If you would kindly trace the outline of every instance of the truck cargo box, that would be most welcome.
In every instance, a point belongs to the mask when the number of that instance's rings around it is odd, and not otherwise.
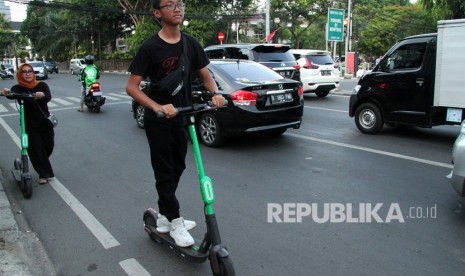
[[[465,108],[465,19],[458,19],[456,20],[444,20],[438,22],[437,45],[437,52],[435,76],[435,81],[434,106],[448,107],[447,116],[447,121],[452,122],[460,122],[462,115],[462,108]]]

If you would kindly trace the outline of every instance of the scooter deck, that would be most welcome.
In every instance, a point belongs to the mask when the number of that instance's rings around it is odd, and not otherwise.
[[[201,263],[205,261],[208,256],[208,251],[205,253],[201,253],[198,251],[198,247],[197,243],[189,247],[178,247],[175,243],[174,239],[168,233],[164,234],[158,232],[155,227],[149,225],[145,225],[145,230],[149,235],[151,239],[158,243],[162,244],[168,247],[172,250],[178,255],[187,260],[194,262]]]
[[[156,221],[158,217],[158,212],[152,208],[148,208],[144,213],[143,219],[145,226],[145,230],[149,235],[151,239],[158,243],[162,244],[166,246],[172,250],[178,255],[187,260],[200,263],[205,261],[208,256],[208,251],[204,253],[199,252],[198,249],[199,247],[197,242],[193,245],[189,247],[178,247],[175,242],[173,238],[168,233],[164,234],[160,233],[156,230]]]

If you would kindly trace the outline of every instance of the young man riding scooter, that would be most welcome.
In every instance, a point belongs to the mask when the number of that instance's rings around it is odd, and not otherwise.
[[[100,77],[100,73],[98,68],[94,64],[94,56],[90,55],[87,55],[84,60],[85,60],[86,66],[82,70],[80,77],[80,81],[82,82],[81,99],[79,112],[83,112],[83,107],[86,95],[87,92],[91,85],[97,81]]]
[[[157,231],[161,233],[169,232],[178,247],[187,247],[193,245],[194,240],[188,231],[197,225],[194,221],[185,220],[180,216],[179,203],[175,195],[181,175],[185,168],[185,160],[187,149],[186,119],[182,116],[177,114],[176,107],[192,105],[192,98],[191,79],[193,72],[197,71],[206,89],[210,91],[218,91],[216,83],[209,73],[207,66],[209,61],[202,47],[195,38],[180,32],[180,26],[184,18],[184,5],[183,1],[163,0],[153,0],[153,14],[155,18],[161,25],[161,30],[143,43],[137,53],[129,68],[131,74],[127,82],[126,91],[137,102],[145,107],[144,123],[151,156],[151,162],[155,177],[158,196],[158,206],[160,215],[157,220]],[[148,95],[140,90],[139,85],[146,77],[150,78],[151,84]],[[224,98],[219,94],[214,94],[212,100],[213,106],[223,106]],[[158,118],[156,113],[163,113],[165,118]]]

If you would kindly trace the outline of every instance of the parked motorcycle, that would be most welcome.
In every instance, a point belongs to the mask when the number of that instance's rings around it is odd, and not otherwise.
[[[14,79],[14,76],[12,72],[8,70],[1,70],[0,72],[0,76],[2,80],[9,78]]]
[[[106,98],[102,96],[102,90],[101,92],[100,82],[96,82],[92,84],[91,85],[87,94],[84,100],[84,102],[88,109],[93,112],[98,113],[99,113],[102,105],[104,105]]]

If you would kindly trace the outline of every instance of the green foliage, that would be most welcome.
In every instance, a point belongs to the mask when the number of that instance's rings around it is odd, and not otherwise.
[[[129,46],[130,50],[130,54],[133,56],[137,51],[139,47],[142,43],[144,41],[148,38],[153,35],[159,30],[159,26],[153,21],[146,21],[146,22],[139,24],[132,35],[128,37],[127,42]]]
[[[117,0],[117,7],[114,0],[62,0],[58,2],[50,1],[48,5],[41,1],[33,1],[28,4],[27,19],[23,22],[22,35],[8,38],[3,34],[0,49],[5,49],[15,40],[18,45],[24,36],[31,40],[34,54],[57,60],[68,60],[75,56],[80,57],[91,52],[99,59],[103,57],[122,58],[130,58],[137,50],[142,42],[159,30],[152,18],[150,1],[130,0]],[[352,46],[357,39],[359,52],[368,56],[376,56],[382,54],[397,40],[408,35],[435,31],[435,23],[437,19],[464,17],[465,0],[419,0],[422,5],[412,5],[409,0],[352,0],[353,24]],[[185,19],[189,21],[189,26],[181,26],[181,30],[197,38],[203,46],[218,44],[217,34],[222,31],[225,35],[225,43],[236,43],[236,32],[230,28],[233,23],[240,24],[240,42],[263,42],[265,37],[265,23],[250,24],[251,17],[264,18],[264,14],[257,14],[258,0],[226,1],[214,0],[191,0],[186,2]],[[347,10],[347,1],[319,0],[295,0],[291,1],[271,0],[271,32],[278,27],[272,20],[276,17],[280,18],[279,30],[275,36],[275,40],[288,41],[296,48],[326,49],[325,32],[328,6]],[[116,40],[123,37],[127,39],[127,43],[130,47],[130,53],[120,53],[116,47]],[[55,8],[51,3],[59,3],[68,7]],[[256,36],[247,36],[243,34],[252,29]],[[344,49],[344,43],[338,43],[338,49]],[[0,29],[4,26],[0,17]]]
[[[449,19],[456,19],[465,18],[465,0],[419,0],[420,5],[425,9],[425,11],[429,12],[435,21]]]
[[[393,5],[395,6],[386,6],[381,10],[366,24],[360,25],[359,48],[360,52],[364,53],[368,56],[377,56],[382,55],[398,40],[407,36],[425,33],[435,32],[436,25],[428,14],[420,9],[420,7],[415,5],[399,6]],[[361,19],[359,22],[363,22]]]
[[[292,37],[292,40],[295,48],[301,48],[301,39],[307,40],[307,38],[303,38],[309,28],[316,22],[321,22],[322,19],[325,18],[330,4],[330,0],[299,0],[291,1],[271,0],[271,10],[276,11],[272,14],[272,18],[279,17],[281,22],[280,27],[288,29]],[[325,33],[323,32],[322,40],[325,40]],[[290,22],[290,26],[286,25]],[[321,39],[319,37],[315,40]]]

